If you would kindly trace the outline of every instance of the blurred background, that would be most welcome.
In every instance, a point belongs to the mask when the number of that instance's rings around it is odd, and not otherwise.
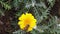
[[[60,0],[0,0],[0,34],[60,34]],[[19,16],[22,16],[20,15],[27,12],[32,13],[37,20],[37,25],[31,32],[27,32],[20,30],[20,29],[17,23],[18,23],[19,20],[18,19]]]

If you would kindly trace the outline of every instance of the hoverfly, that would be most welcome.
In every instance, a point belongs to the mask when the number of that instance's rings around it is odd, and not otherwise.
[[[25,26],[27,27],[24,27],[24,31],[27,31],[29,27],[29,25]]]

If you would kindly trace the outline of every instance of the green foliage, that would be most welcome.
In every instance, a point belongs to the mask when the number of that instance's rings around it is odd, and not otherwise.
[[[37,25],[36,28],[35,28],[30,32],[29,33],[31,33],[31,34],[60,34],[60,26],[57,26],[58,22],[57,22],[57,16],[53,16],[50,13],[51,8],[54,6],[55,3],[55,0],[46,0],[48,4],[48,8],[47,5],[45,4],[45,0],[14,0],[13,1],[11,0],[10,3],[4,0],[0,0],[0,3],[2,7],[0,8],[0,16],[4,16],[4,11],[13,10],[14,9],[15,11],[14,12],[16,11],[16,13],[14,13],[14,18],[18,18],[19,16],[21,16],[22,13],[26,13],[26,12],[29,12],[32,13],[35,17],[37,19]],[[11,24],[14,30],[15,29],[14,32],[12,32],[13,34],[26,34],[28,32],[23,31],[19,29],[16,30],[16,26],[18,26],[17,22],[18,23],[18,20],[16,19],[11,21]],[[4,11],[2,11],[3,9]],[[5,2],[4,1],[5,1]],[[48,20],[47,19],[48,19]],[[47,20],[47,21],[46,21]]]
[[[19,0],[13,0],[13,6],[17,9],[20,5],[19,6],[20,2]]]
[[[0,9],[0,17],[3,16],[4,16],[4,12]]]
[[[1,6],[8,10],[12,8],[11,7],[8,3],[0,1],[1,4],[3,5]]]
[[[37,1],[34,0],[31,0],[31,1],[27,1],[27,3],[25,3],[26,5],[25,5],[25,8],[21,10],[20,12],[19,11],[17,15],[19,15],[20,14],[21,15],[22,13],[24,13],[24,11],[23,10],[25,9],[25,10],[28,10],[29,11],[31,8],[33,12],[33,14],[37,20],[37,23],[38,25],[37,25],[37,28],[30,32],[29,32],[33,34],[53,34],[56,33],[56,29],[55,29],[56,24],[58,23],[56,22],[56,17],[52,17],[49,19],[49,22],[47,22],[47,25],[43,23],[43,25],[39,24],[42,23],[43,20],[46,20],[48,18],[48,15],[50,15],[50,11],[49,11],[51,9],[51,7],[53,7],[55,0],[52,0],[51,1],[50,0],[48,2],[49,7],[46,6],[44,3],[45,2],[44,0],[42,1],[42,0],[40,0],[40,2],[38,4]],[[17,32],[14,32],[17,33]],[[28,8],[26,9],[26,8]],[[21,12],[21,11],[23,11]],[[20,32],[19,32],[21,34]],[[26,12],[26,11],[25,12]],[[24,34],[25,34],[25,33]]]

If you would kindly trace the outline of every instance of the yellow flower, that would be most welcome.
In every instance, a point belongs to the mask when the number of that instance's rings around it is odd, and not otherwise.
[[[36,25],[36,20],[32,14],[30,13],[25,13],[27,14],[23,14],[17,19],[21,21],[18,22],[18,24],[22,30],[26,30],[28,32],[32,30],[33,30],[33,29]]]

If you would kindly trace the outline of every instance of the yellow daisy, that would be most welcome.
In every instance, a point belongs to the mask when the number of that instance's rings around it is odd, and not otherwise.
[[[36,20],[32,14],[30,13],[25,13],[27,14],[23,14],[17,19],[21,21],[18,22],[18,24],[22,30],[26,30],[28,32],[32,30],[33,30],[33,29],[36,25]]]

